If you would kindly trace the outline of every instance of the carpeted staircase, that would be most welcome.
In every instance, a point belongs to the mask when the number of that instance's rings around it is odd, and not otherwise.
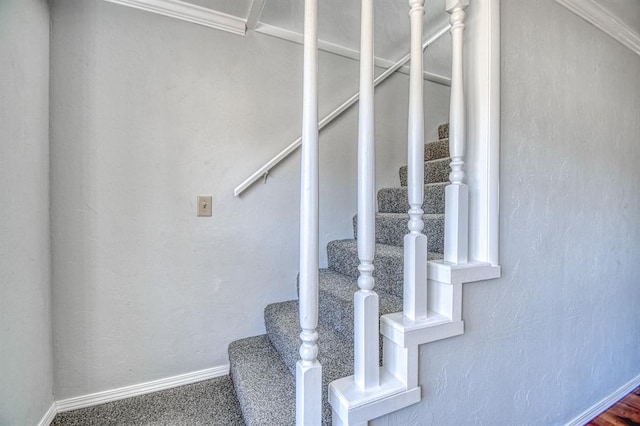
[[[295,425],[295,375],[301,341],[297,299],[266,306],[264,313],[267,334],[243,339],[231,343],[229,347],[231,374],[246,425]],[[331,408],[327,400],[329,382],[353,374],[353,297],[357,290],[358,260],[356,239],[330,241],[327,247],[329,268],[320,270],[319,293],[318,359],[322,366],[323,380],[323,425],[331,425]],[[377,195],[379,213],[376,217],[375,289],[379,295],[380,315],[402,311],[403,279],[403,237],[408,232],[407,171],[403,166],[400,170],[400,187],[380,189]],[[424,218],[430,259],[442,259],[444,220],[444,195],[449,173],[448,124],[438,126],[439,140],[425,144]],[[357,220],[357,215],[353,220],[355,237]]]

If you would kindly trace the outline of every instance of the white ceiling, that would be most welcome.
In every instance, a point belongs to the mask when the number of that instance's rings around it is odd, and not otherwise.
[[[409,52],[409,0],[375,0],[375,56],[394,61]],[[360,0],[319,0],[319,39],[355,50],[359,50],[360,34]],[[303,29],[304,0],[266,0],[259,22],[301,34]],[[447,77],[450,73],[450,37],[446,35],[428,49],[425,55],[425,71]],[[185,0],[190,3],[246,19],[253,0]],[[445,0],[430,0],[426,2],[426,12],[424,20],[424,36],[429,36],[447,24],[450,15],[445,10]]]

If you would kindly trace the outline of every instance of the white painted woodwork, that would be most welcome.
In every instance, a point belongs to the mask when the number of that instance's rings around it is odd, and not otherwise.
[[[469,192],[465,180],[464,168],[465,146],[465,107],[463,73],[463,38],[465,9],[469,4],[469,0],[446,0],[447,11],[451,14],[452,56],[452,80],[450,96],[449,137],[449,146],[451,161],[451,172],[449,176],[451,184],[447,186],[445,194],[445,223],[444,246],[444,260],[455,264],[468,262],[468,214]]]
[[[466,125],[467,139],[473,142],[466,148],[466,178],[470,189],[469,210],[469,259],[480,262],[487,262],[493,265],[499,265],[499,238],[500,224],[499,220],[500,122],[500,0],[474,0],[472,6],[468,8],[464,55],[464,78],[466,85]]]
[[[229,32],[240,35],[245,35],[246,29],[245,20],[238,17],[214,10],[178,0],[105,0],[110,2],[135,8],[177,19]]]
[[[301,145],[301,137],[299,137],[279,153],[257,170],[234,189],[234,196],[239,196],[254,183],[268,174],[271,169],[272,169],[296,150]],[[318,125],[320,131],[359,100],[360,94],[361,93],[357,92],[321,120]],[[384,81],[411,59],[411,53],[408,53],[402,58],[394,63],[374,80],[374,86],[378,85]],[[450,30],[450,25],[446,25],[425,41],[422,46],[423,50],[435,42],[443,35]],[[261,31],[262,25],[260,25],[256,31]],[[359,55],[355,57],[359,59]]]
[[[384,366],[380,370],[381,386],[372,392],[362,392],[349,377],[332,382],[329,387],[329,399],[334,411],[334,422],[338,425],[350,425],[359,424],[410,405],[420,400],[419,369],[417,352],[420,345],[462,334],[464,330],[462,319],[462,287],[464,283],[500,278],[501,270],[497,263],[498,236],[499,110],[499,0],[475,0],[471,9],[469,49],[464,50],[470,64],[464,71],[473,95],[465,101],[474,141],[471,164],[467,163],[471,172],[475,203],[470,205],[470,214],[474,219],[473,226],[470,230],[474,240],[473,257],[466,264],[453,264],[443,260],[428,261],[427,278],[427,305],[428,313],[425,318],[414,320],[401,313],[386,315],[381,318],[380,331],[384,340],[383,357]]]
[[[304,47],[302,137],[300,216],[300,261],[299,312],[302,331],[300,335],[302,342],[300,349],[301,359],[297,362],[296,373],[296,422],[297,426],[310,425],[320,425],[321,419],[322,371],[318,359],[317,333],[318,317],[319,213],[318,102],[317,0],[305,0],[304,27],[305,40]]]
[[[358,290],[354,296],[354,381],[363,390],[373,389],[379,385],[379,335],[378,294],[373,290],[375,284],[373,276],[375,248],[375,215],[376,211],[375,176],[374,74],[374,17],[373,0],[361,0],[360,95],[358,125],[358,202],[357,243],[359,262]]]
[[[424,226],[422,205],[424,196],[424,108],[422,71],[423,67],[423,53],[421,47],[422,21],[424,13],[424,0],[409,0],[411,31],[411,65],[409,89],[408,136],[408,168],[407,172],[408,186],[409,217],[408,226],[409,232],[404,238],[404,288],[403,311],[407,317],[412,319],[427,318],[427,237],[422,233]]]
[[[353,375],[333,381],[329,386],[329,401],[333,409],[333,418],[334,424],[350,426],[364,424],[368,421],[419,402],[421,391],[419,387],[407,389],[405,384],[384,368],[380,368],[380,386],[373,391],[364,391],[354,383]]]
[[[227,376],[229,373],[229,364],[214,367],[174,376],[103,391],[97,392],[56,401],[56,412],[60,413],[89,407],[147,394],[190,384],[218,377]]]

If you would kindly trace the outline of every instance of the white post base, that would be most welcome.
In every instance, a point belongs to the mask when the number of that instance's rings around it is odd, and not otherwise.
[[[322,420],[322,368],[318,360],[306,365],[302,360],[298,360],[296,367],[296,425],[301,426],[320,425]]]
[[[469,192],[467,184],[449,184],[445,190],[445,218],[444,241],[444,261],[456,264],[463,264],[468,262],[468,232],[469,210]]]
[[[355,293],[354,298],[355,325],[354,330],[354,362],[355,366],[354,375],[354,382],[364,391],[379,387],[379,298],[376,292],[371,290],[368,291],[360,290]]]
[[[426,235],[409,233],[404,236],[404,280],[403,309],[404,315],[413,320],[425,319],[427,316],[427,258],[428,242]]]

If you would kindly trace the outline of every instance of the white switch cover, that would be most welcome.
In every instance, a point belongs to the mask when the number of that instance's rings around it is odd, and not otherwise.
[[[197,196],[197,217],[212,217],[212,196]]]

